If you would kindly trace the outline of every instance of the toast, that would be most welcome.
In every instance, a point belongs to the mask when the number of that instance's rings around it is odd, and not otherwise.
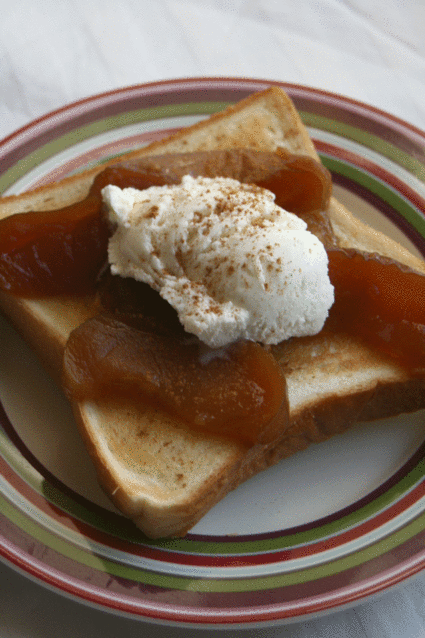
[[[72,402],[77,424],[96,468],[100,483],[115,505],[151,538],[182,536],[217,502],[243,481],[283,458],[347,429],[354,423],[425,408],[425,379],[410,374],[407,370],[354,337],[323,332],[313,337],[291,340],[273,347],[273,352],[284,372],[288,388],[290,424],[277,445],[256,445],[248,449],[236,442],[188,430],[166,412],[148,405],[123,407],[111,398],[93,402]],[[279,147],[318,159],[314,146],[289,97],[279,88],[273,87],[249,97],[204,121],[122,157],[128,159],[171,152],[187,152],[241,147],[272,151]],[[36,352],[53,377],[60,382],[64,349],[70,332],[96,312],[92,301],[61,297],[35,300],[19,298],[0,291],[0,308]],[[386,255],[425,275],[425,264],[392,240],[361,223],[332,196],[329,209],[329,217],[338,245]],[[24,211],[57,209],[83,199],[103,165],[34,191],[0,200],[0,218]]]

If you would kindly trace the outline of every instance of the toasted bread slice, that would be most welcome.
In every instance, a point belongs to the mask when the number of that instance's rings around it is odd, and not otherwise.
[[[425,407],[425,380],[410,377],[406,370],[386,357],[381,356],[354,337],[327,334],[324,330],[315,337],[291,340],[274,347],[274,352],[285,373],[288,386],[291,423],[278,445],[270,447],[257,445],[249,449],[221,438],[192,432],[167,414],[150,406],[123,407],[110,398],[97,402],[74,403],[73,408],[81,433],[97,469],[100,483],[115,504],[149,536],[153,538],[184,535],[205,513],[227,493],[246,479],[284,457],[344,430],[356,421],[384,417]],[[267,150],[282,146],[293,152],[318,157],[309,136],[288,96],[280,88],[271,88],[246,99],[207,120],[126,156],[130,158],[150,154],[243,147]],[[70,332],[96,311],[91,301],[62,298],[39,300],[20,299],[0,292],[0,307],[34,349],[55,378],[60,379],[63,351]],[[329,214],[339,245],[384,254],[425,274],[425,264],[395,242],[360,222],[332,197]],[[103,167],[97,167],[86,172],[22,195],[5,198],[0,202],[0,218],[27,210],[56,209],[84,198],[95,176]]]

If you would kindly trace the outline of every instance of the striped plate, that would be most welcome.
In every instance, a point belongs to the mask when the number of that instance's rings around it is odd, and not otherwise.
[[[65,399],[39,366],[38,362],[6,322],[0,323],[0,556],[30,577],[78,600],[116,613],[173,625],[250,627],[303,619],[362,601],[415,574],[425,566],[425,419],[423,413],[361,425],[340,437],[308,449],[248,481],[220,503],[184,539],[154,542],[145,538],[111,506],[98,487],[88,457],[80,441]],[[270,84],[264,81],[233,79],[187,79],[133,87],[83,100],[37,120],[0,143],[0,193],[12,194],[59,178],[196,121]],[[334,180],[336,195],[361,216],[421,255],[425,250],[425,134],[389,115],[358,102],[310,88],[283,84],[297,105]]]

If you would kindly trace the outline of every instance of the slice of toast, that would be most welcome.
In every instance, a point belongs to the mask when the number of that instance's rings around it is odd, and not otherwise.
[[[274,353],[281,364],[287,380],[291,423],[279,444],[273,447],[256,445],[248,450],[235,442],[189,431],[165,412],[149,406],[123,407],[110,398],[97,402],[74,403],[73,408],[81,433],[97,469],[100,483],[117,507],[128,516],[150,537],[182,536],[229,491],[254,474],[316,441],[321,441],[348,428],[354,422],[393,415],[425,407],[425,380],[410,376],[406,370],[353,337],[322,332],[314,337],[290,340],[274,347]],[[127,154],[125,158],[165,153],[243,147],[270,151],[282,146],[293,152],[318,157],[309,136],[288,96],[280,89],[274,87],[254,95],[198,124],[140,150]],[[20,299],[0,292],[0,307],[39,355],[44,364],[56,379],[60,379],[63,351],[70,332],[96,311],[91,301],[60,298],[37,300]],[[393,258],[425,274],[425,264],[395,242],[360,222],[332,197],[329,213],[333,229],[340,245],[379,253]],[[95,175],[104,167],[97,167],[86,172],[22,195],[4,198],[0,202],[0,218],[23,211],[59,208],[85,198]]]

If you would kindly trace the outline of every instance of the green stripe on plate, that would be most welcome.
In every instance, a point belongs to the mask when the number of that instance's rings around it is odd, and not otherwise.
[[[21,478],[37,492],[40,493],[43,479],[39,473],[23,456],[0,427],[0,454],[6,462],[15,472]]]
[[[102,119],[76,129],[40,147],[20,160],[16,164],[1,175],[0,180],[0,194],[24,175],[47,159],[64,150],[91,137],[129,125],[171,117],[197,115],[210,115],[225,108],[228,104],[227,102],[201,102],[199,103],[173,104],[131,111]]]
[[[396,191],[377,178],[366,172],[347,163],[328,156],[324,156],[321,158],[324,165],[331,171],[347,177],[376,195],[382,200],[390,205],[406,219],[421,235],[425,237],[425,219],[414,206],[407,201]]]
[[[64,541],[36,523],[22,512],[18,510],[0,495],[0,511],[16,525],[35,539],[62,555],[80,564],[104,573],[148,585],[183,591],[192,591],[209,593],[246,592],[280,588],[321,579],[344,571],[363,564],[392,550],[423,531],[425,526],[425,513],[391,535],[359,551],[339,559],[310,568],[292,572],[252,578],[232,579],[203,579],[171,576],[146,570],[142,567],[133,567],[104,559]]]
[[[425,182],[425,164],[384,139],[383,139],[366,131],[338,121],[314,114],[306,112],[301,112],[300,115],[305,125],[327,131],[356,142],[375,151],[376,152],[403,167],[422,181]]]

